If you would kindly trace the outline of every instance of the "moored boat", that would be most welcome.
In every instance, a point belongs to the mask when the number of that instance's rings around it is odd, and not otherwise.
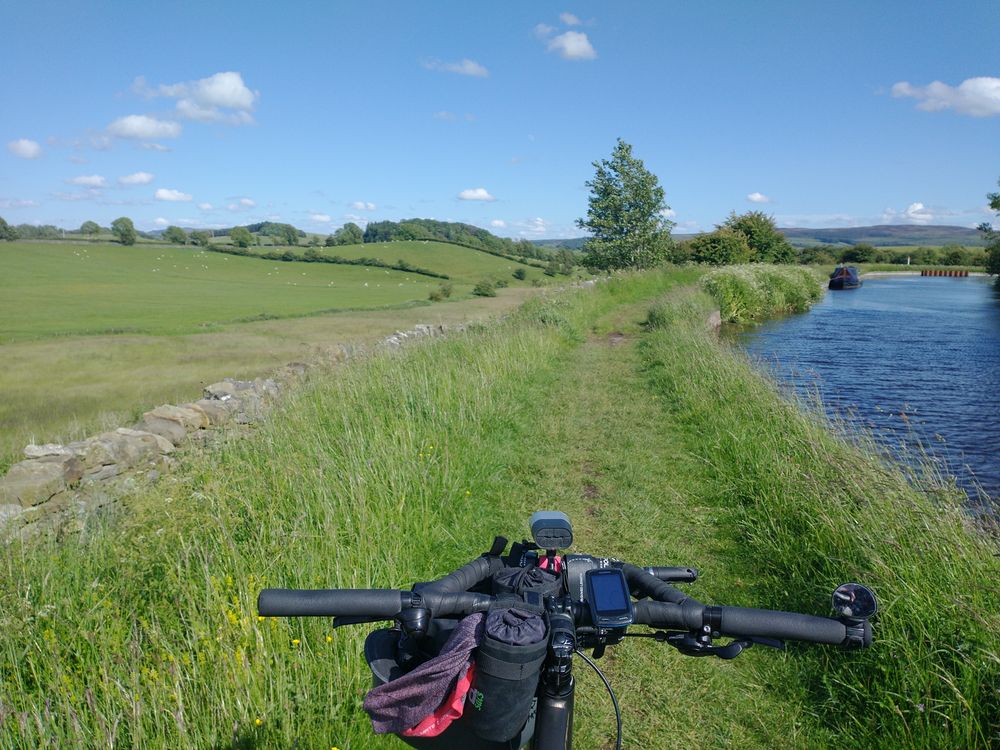
[[[828,288],[832,290],[838,290],[859,288],[862,284],[857,267],[851,266],[839,266],[830,274]]]

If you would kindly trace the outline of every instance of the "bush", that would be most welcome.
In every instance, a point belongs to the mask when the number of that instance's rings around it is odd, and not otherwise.
[[[817,275],[808,268],[754,264],[716,270],[703,277],[702,286],[718,303],[723,322],[748,322],[783,313],[804,311],[823,295],[823,287]]]
[[[691,254],[691,259],[697,262],[715,265],[726,265],[744,263],[750,260],[752,253],[745,236],[741,233],[727,228],[722,228],[711,233],[704,234],[692,239],[688,244]]]
[[[476,284],[473,290],[473,295],[484,297],[496,297],[496,292],[494,284],[488,280],[483,279]]]
[[[431,291],[428,298],[433,302],[439,302],[451,296],[453,289],[452,283],[443,283],[437,288]]]
[[[527,275],[526,269],[523,268],[519,268],[514,271],[512,275],[514,279],[521,280],[525,280]]]

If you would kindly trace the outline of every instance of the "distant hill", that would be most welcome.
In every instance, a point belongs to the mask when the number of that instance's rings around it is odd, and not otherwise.
[[[865,243],[878,247],[909,246],[941,246],[951,244],[967,246],[983,247],[987,244],[979,230],[957,226],[880,225],[874,226],[842,228],[783,228],[779,229],[795,247],[806,247],[822,244],[852,245]],[[565,248],[580,250],[588,238],[533,240],[534,244],[548,248]],[[674,239],[681,240],[693,238],[695,234],[675,234]]]

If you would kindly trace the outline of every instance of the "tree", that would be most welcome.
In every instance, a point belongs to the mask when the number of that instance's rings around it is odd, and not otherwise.
[[[188,239],[187,233],[181,228],[177,226],[171,225],[164,230],[163,239],[173,244],[179,244],[183,245],[187,243]]]
[[[673,243],[669,232],[675,224],[664,217],[669,209],[665,202],[665,195],[657,177],[645,168],[643,162],[632,155],[632,146],[619,138],[610,159],[592,162],[596,170],[594,179],[584,183],[591,189],[586,219],[577,219],[577,225],[593,235],[584,248],[588,253],[583,263],[594,270],[608,270],[651,267],[666,262]]]
[[[348,222],[337,230],[332,236],[332,245],[345,245],[362,244],[364,241],[364,233],[356,223]]]
[[[751,211],[741,215],[731,212],[726,221],[717,228],[724,228],[743,234],[751,251],[750,261],[758,262],[789,263],[795,260],[795,250],[782,234],[778,231],[774,219],[761,211]]]
[[[101,229],[99,225],[93,221],[89,220],[83,222],[80,227],[79,232],[85,235],[95,235],[100,233]]]
[[[496,297],[495,285],[489,279],[485,279],[478,282],[475,286],[472,293],[476,296],[487,297]]]
[[[112,222],[111,229],[113,235],[120,244],[128,246],[136,244],[137,234],[131,219],[127,217],[120,217]]]
[[[193,244],[200,246],[206,246],[210,244],[212,235],[209,231],[202,230],[191,231],[190,238]]]
[[[986,269],[987,273],[996,275],[1000,273],[1000,231],[993,229],[990,223],[984,223],[979,226],[979,230],[983,232],[989,242],[987,249]],[[988,193],[987,197],[990,207],[1000,215],[1000,193]],[[1000,285],[1000,276],[996,282]],[[998,186],[1000,186],[1000,180],[998,180]]]
[[[876,259],[877,251],[875,247],[866,243],[859,243],[842,251],[840,255],[840,261],[846,263],[854,262],[857,263],[868,263],[872,262]]]
[[[15,228],[11,226],[0,216],[0,240],[12,241],[18,239],[18,234]]]
[[[519,267],[512,274],[515,279],[520,280],[526,280],[527,272],[525,268]]]
[[[244,248],[249,247],[253,242],[253,236],[246,227],[236,227],[230,231],[230,239],[233,244],[239,247]]]
[[[727,265],[747,262],[753,256],[745,235],[723,225],[714,232],[700,235],[688,241],[692,261],[714,265]]]

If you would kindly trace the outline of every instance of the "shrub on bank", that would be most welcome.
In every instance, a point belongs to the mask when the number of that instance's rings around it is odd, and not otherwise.
[[[704,290],[717,301],[724,322],[744,323],[786,313],[805,311],[816,301],[822,297],[823,287],[820,278],[810,269],[802,267],[755,264],[720,268],[704,276],[701,283]]]

